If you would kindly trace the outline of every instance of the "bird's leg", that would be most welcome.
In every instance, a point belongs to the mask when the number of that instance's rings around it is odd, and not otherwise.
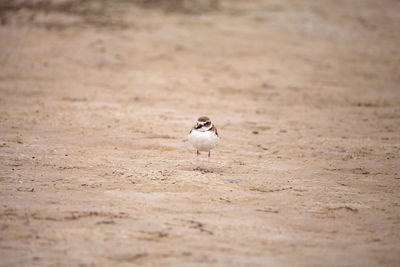
[[[210,152],[209,150],[207,161],[207,165],[206,169],[207,173],[209,170],[208,166],[209,168],[210,156]]]

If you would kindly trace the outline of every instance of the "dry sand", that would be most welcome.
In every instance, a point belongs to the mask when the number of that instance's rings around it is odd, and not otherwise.
[[[122,265],[164,266],[168,265],[271,266],[400,266],[400,15],[400,2],[395,0],[313,1],[195,1],[190,4],[186,1],[32,1],[0,1],[0,266],[72,266]],[[209,115],[217,126],[221,139],[208,164],[204,152],[197,170],[195,150],[188,144],[186,137],[197,116]]]

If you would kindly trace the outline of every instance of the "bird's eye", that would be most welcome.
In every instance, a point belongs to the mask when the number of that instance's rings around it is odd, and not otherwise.
[[[206,122],[205,125],[206,126],[210,125],[210,122]]]

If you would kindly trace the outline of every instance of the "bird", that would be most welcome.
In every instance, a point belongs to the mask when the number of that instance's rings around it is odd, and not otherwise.
[[[202,116],[198,118],[196,123],[191,130],[188,136],[188,140],[191,144],[197,151],[197,161],[201,152],[199,151],[204,151],[208,152],[208,162],[211,154],[211,149],[215,148],[219,140],[217,129],[213,124],[210,118],[206,116]]]

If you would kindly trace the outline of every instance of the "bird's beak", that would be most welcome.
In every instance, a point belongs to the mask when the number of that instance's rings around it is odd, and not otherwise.
[[[196,129],[200,129],[203,125],[199,123],[198,122],[195,128]]]

